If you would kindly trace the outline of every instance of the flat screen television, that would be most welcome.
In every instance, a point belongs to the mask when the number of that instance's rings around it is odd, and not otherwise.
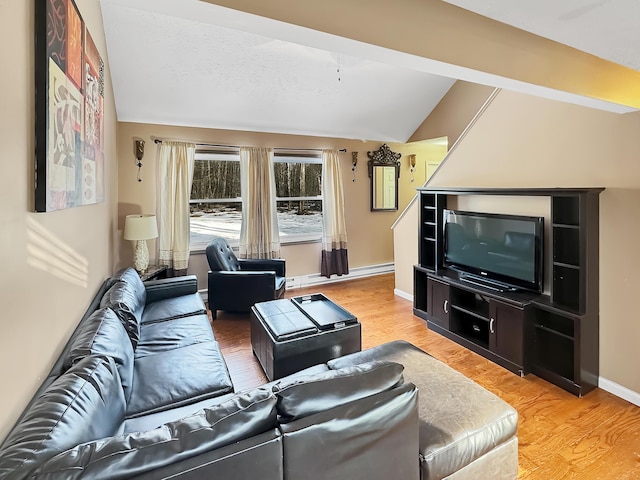
[[[461,280],[466,280],[499,290],[525,290],[541,293],[543,288],[543,268],[544,218],[515,215],[494,214],[449,210],[444,210],[444,266],[459,271]]]

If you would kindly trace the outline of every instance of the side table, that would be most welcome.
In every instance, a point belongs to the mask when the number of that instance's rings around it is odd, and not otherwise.
[[[138,272],[142,281],[166,278],[168,271],[168,265],[149,265],[144,272]]]

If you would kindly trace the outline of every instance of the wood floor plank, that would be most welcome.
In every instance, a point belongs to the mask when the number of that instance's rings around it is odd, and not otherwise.
[[[502,398],[519,411],[519,480],[561,480],[579,478],[583,480],[640,480],[640,408],[597,388],[581,399],[531,374],[520,377],[446,338],[429,330],[423,320],[413,315],[411,302],[393,294],[394,278],[390,274],[302,289],[287,291],[288,297],[321,292],[355,315],[361,321],[363,349],[393,340],[404,339],[424,350]],[[218,312],[218,318],[212,323],[215,335],[221,347],[237,391],[263,384],[266,378],[251,350],[249,316]]]

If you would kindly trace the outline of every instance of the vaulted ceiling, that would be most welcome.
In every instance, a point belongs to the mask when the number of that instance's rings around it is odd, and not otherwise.
[[[433,60],[327,32],[212,4],[225,2],[189,0],[101,0],[109,60],[119,121],[400,142],[406,141],[446,93],[457,78],[524,91],[620,112],[634,110],[623,104],[581,96],[516,79]],[[600,1],[581,8],[581,0],[522,2],[503,0],[477,3],[470,0],[450,0],[449,3],[465,8],[478,9],[478,13],[619,63],[640,71],[640,49],[633,29],[640,21],[640,8],[634,0]],[[627,10],[621,13],[618,7],[622,2]]]

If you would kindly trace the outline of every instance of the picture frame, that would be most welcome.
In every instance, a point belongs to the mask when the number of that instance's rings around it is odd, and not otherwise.
[[[40,0],[35,2],[35,212],[47,212],[103,202],[104,196],[104,63],[80,13],[74,0]]]

